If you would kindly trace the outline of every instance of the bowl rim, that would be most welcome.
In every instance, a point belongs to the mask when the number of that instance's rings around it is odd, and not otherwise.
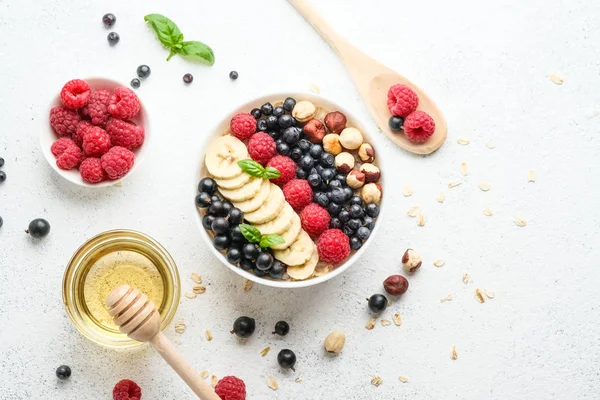
[[[200,164],[194,175],[195,181],[194,185],[195,191],[194,198],[197,193],[197,185],[199,181],[206,150],[212,139],[222,132],[219,128],[223,125],[228,123],[232,116],[240,112],[248,112],[252,108],[265,102],[281,101],[287,97],[294,97],[297,101],[308,100],[319,106],[326,102],[333,106],[330,110],[337,110],[352,118],[356,123],[354,127],[360,130],[373,146],[377,149],[378,144],[374,144],[375,136],[368,133],[363,121],[336,101],[315,93],[300,91],[291,91],[289,92],[279,92],[263,94],[241,104],[211,127],[207,136],[202,141],[198,152],[200,160]],[[365,252],[378,233],[381,223],[376,223],[374,228],[368,240],[347,260],[333,270],[321,276],[300,281],[273,280],[263,278],[229,263],[221,252],[214,248],[211,237],[203,226],[199,209],[193,203],[195,218],[204,241],[215,257],[228,268],[244,278],[262,285],[278,288],[301,288],[313,286],[327,281],[341,274],[351,267]],[[381,186],[383,195],[379,205],[380,209],[379,220],[385,214],[385,182],[383,178],[378,182]],[[382,158],[378,158],[378,163],[383,172],[385,163]]]
[[[52,142],[60,138],[54,131],[48,120],[47,129],[40,129],[39,142],[44,157],[52,169],[59,175],[66,180],[78,186],[90,188],[102,188],[112,186],[128,178],[142,163],[148,153],[148,148],[151,142],[148,128],[150,125],[148,113],[140,97],[138,96],[141,106],[139,116],[133,119],[141,118],[143,121],[144,132],[145,136],[143,145],[132,152],[135,154],[135,161],[133,166],[129,172],[124,176],[116,180],[106,180],[95,184],[91,184],[84,182],[79,174],[73,174],[71,170],[65,171],[60,169],[56,164],[56,160],[45,140],[48,136],[48,132],[53,138]],[[105,85],[114,88],[119,86],[128,87],[128,85],[124,84],[119,81],[109,78],[93,76],[86,78],[78,78],[88,83],[92,89],[96,89],[100,85]],[[46,116],[50,115],[50,110],[54,107],[62,105],[60,104],[60,93],[53,98],[47,110]]]

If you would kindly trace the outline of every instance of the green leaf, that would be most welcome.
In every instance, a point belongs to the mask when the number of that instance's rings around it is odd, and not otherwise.
[[[252,176],[260,178],[264,177],[266,172],[264,167],[256,161],[248,159],[238,161],[238,166],[245,172]]]
[[[240,230],[243,235],[249,242],[253,243],[257,243],[261,242],[261,238],[262,236],[259,230],[255,227],[251,225],[247,224],[240,224],[239,226]]]
[[[163,45],[170,49],[182,44],[184,36],[183,35],[175,23],[165,16],[158,14],[149,14],[144,17],[144,20],[148,22],[151,27],[155,32],[158,39]],[[174,54],[170,54],[168,60]]]
[[[280,177],[281,175],[281,173],[275,168],[271,167],[267,167],[264,174],[263,175],[264,178],[269,179],[275,179]]]
[[[262,237],[259,244],[261,248],[265,248],[270,247],[276,245],[285,243],[285,242],[284,238],[279,235],[275,234],[270,234],[262,236]]]
[[[213,65],[215,61],[214,53],[212,49],[207,45],[201,42],[197,41],[188,41],[181,43],[181,48],[177,52],[183,56],[188,57],[196,61],[200,61],[209,65]]]

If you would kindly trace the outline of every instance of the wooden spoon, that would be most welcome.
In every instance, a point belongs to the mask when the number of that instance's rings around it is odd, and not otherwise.
[[[447,124],[441,112],[429,96],[406,78],[373,59],[346,41],[318,14],[307,0],[288,0],[297,10],[315,29],[336,52],[342,60],[360,92],[370,112],[380,128],[392,141],[405,150],[418,154],[430,154],[439,148],[445,140],[447,135]],[[419,98],[419,109],[425,111],[434,119],[436,126],[434,134],[424,143],[414,143],[408,140],[402,132],[393,132],[389,127],[388,122],[391,115],[387,106],[387,92],[391,86],[399,83],[404,84],[412,88],[417,94]]]
[[[154,303],[144,294],[137,289],[126,285],[121,285],[114,289],[109,295],[106,301],[110,314],[122,333],[126,334],[132,339],[143,342],[148,342],[179,375],[198,397],[202,400],[220,400],[220,398],[213,390],[201,377],[183,358],[160,330],[160,316]]]

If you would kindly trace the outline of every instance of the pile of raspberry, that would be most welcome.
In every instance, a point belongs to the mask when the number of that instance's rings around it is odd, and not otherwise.
[[[419,102],[418,96],[411,87],[401,84],[397,84],[390,87],[387,98],[387,102],[388,108],[392,116],[389,121],[389,126],[392,131],[398,131],[403,129],[408,140],[417,143],[424,143],[435,131],[435,122],[430,115],[423,111],[417,109]]]
[[[130,121],[139,114],[141,106],[139,99],[133,91],[128,88],[120,86],[111,91],[104,89],[93,90],[85,80],[75,79],[65,83],[60,93],[61,105],[50,109],[50,125],[59,137],[51,146],[51,152],[55,156],[57,166],[63,170],[78,169],[84,182],[93,184],[108,180],[120,179],[130,171],[134,163],[135,157],[133,151],[142,146],[145,137],[144,128]]]

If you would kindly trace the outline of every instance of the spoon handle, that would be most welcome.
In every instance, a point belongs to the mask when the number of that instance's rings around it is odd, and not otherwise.
[[[220,397],[215,393],[210,385],[203,380],[196,370],[191,367],[177,351],[171,342],[167,339],[161,331],[157,335],[152,338],[149,342],[153,347],[162,357],[185,382],[201,400],[220,400]]]

